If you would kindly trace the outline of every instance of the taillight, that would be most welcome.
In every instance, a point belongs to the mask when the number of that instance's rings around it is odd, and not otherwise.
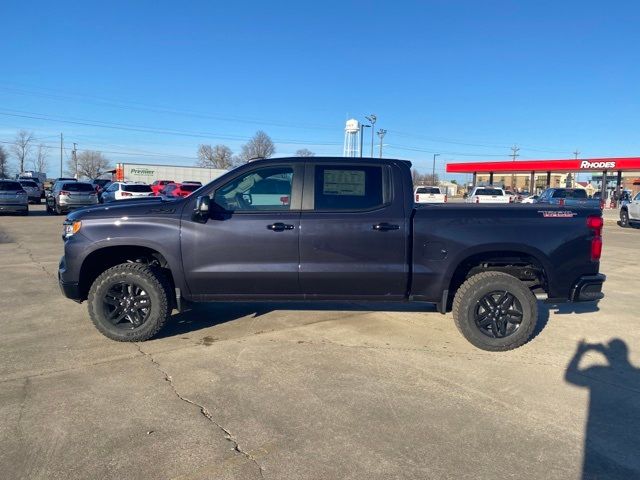
[[[559,198],[559,206],[565,206],[565,201],[562,197],[560,200]]]
[[[509,199],[509,203],[513,203],[514,202],[513,197],[510,196]]]
[[[60,195],[69,196],[70,194],[70,192],[68,191],[60,191]]]
[[[445,193],[444,198],[444,202],[447,203],[447,199],[448,201],[447,196]]]
[[[587,225],[589,229],[593,231],[594,235],[591,241],[591,261],[599,261],[601,257],[603,243],[601,235],[604,223],[602,217],[593,215],[587,217]]]
[[[479,198],[480,197],[476,196],[475,203],[479,203]]]
[[[415,201],[418,202],[419,200],[419,196],[417,193],[415,196]]]
[[[128,192],[121,192],[121,196],[124,197],[131,197],[132,195],[132,193]]]

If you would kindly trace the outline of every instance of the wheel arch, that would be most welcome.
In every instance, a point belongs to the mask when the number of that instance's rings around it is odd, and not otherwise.
[[[172,287],[172,291],[167,293],[171,296],[174,296],[173,288],[175,287],[175,281],[170,264],[166,256],[158,250],[148,246],[138,245],[116,245],[112,246],[104,246],[91,251],[84,259],[80,268],[79,279],[79,291],[82,300],[86,300],[92,284],[99,275],[106,270],[114,266],[124,263],[145,263],[157,265],[167,277]]]

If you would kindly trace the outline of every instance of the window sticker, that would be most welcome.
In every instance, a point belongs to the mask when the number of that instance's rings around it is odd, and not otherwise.
[[[325,169],[324,174],[323,195],[330,195],[365,196],[365,171],[361,170],[333,170]]]

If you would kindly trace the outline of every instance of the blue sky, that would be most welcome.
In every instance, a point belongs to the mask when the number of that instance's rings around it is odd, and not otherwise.
[[[1,8],[3,28],[0,54],[0,141],[9,142],[18,128],[32,129],[42,142],[55,147],[60,131],[80,148],[103,150],[111,160],[193,164],[198,143],[225,143],[238,153],[241,144],[260,128],[276,140],[278,155],[288,155],[305,146],[318,154],[341,155],[345,119],[375,113],[379,119],[376,127],[387,129],[385,156],[411,159],[419,169],[430,171],[432,153],[439,153],[438,170],[442,175],[445,162],[508,158],[511,144],[520,145],[521,158],[568,158],[577,147],[583,157],[640,155],[640,6],[639,2],[543,1],[440,1],[412,2],[161,2],[5,2]],[[50,174],[58,174],[59,150],[50,150]]]

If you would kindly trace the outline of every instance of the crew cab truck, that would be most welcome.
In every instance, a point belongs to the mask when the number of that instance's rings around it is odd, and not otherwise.
[[[536,202],[537,203],[542,204],[557,205],[571,207],[580,207],[603,208],[603,203],[599,197],[595,198],[589,199],[585,189],[577,188],[548,188],[542,192]]]
[[[415,188],[414,194],[415,198],[415,203],[447,203],[447,197],[446,193],[442,193],[440,187],[434,186],[420,186]]]
[[[634,197],[622,203],[619,214],[620,216],[620,226],[625,228],[631,226],[640,225],[640,191]]]
[[[475,203],[473,204],[483,203],[502,204],[513,203],[512,197],[506,194],[504,190],[500,188],[489,186],[483,187],[474,187],[470,194],[469,194],[465,200],[466,203]]]
[[[365,302],[425,302],[434,304],[441,313],[452,311],[456,327],[475,346],[490,351],[509,350],[522,345],[532,336],[538,317],[537,294],[545,294],[550,302],[599,300],[605,276],[599,273],[602,221],[600,209],[568,209],[556,206],[514,205],[510,208],[491,205],[438,204],[415,205],[409,161],[319,157],[258,160],[236,168],[184,198],[123,201],[107,206],[90,207],[71,213],[64,224],[64,254],[59,265],[59,282],[64,295],[79,302],[87,301],[90,318],[101,333],[117,341],[141,341],[154,337],[175,309],[182,310],[191,302],[228,301],[339,300]]]

